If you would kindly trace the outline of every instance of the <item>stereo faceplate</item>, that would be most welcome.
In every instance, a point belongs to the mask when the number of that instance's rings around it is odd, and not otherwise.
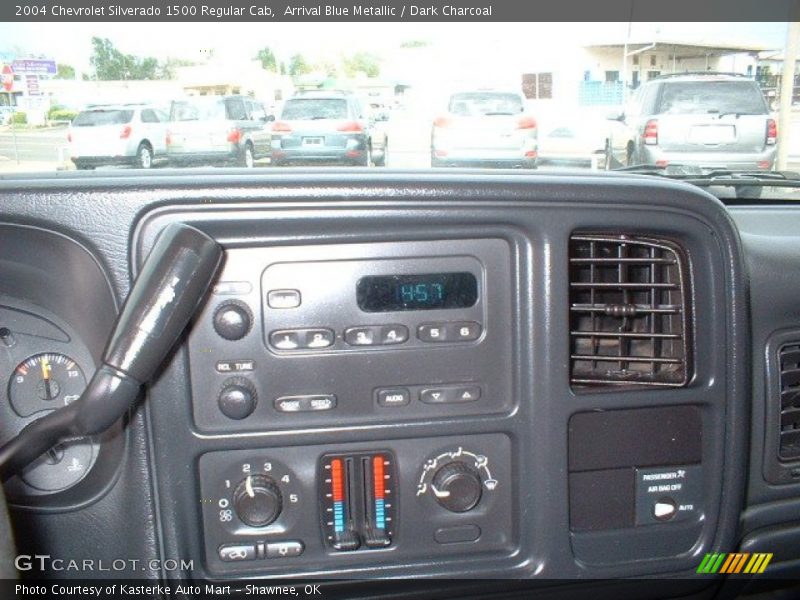
[[[509,411],[514,404],[511,379],[513,295],[514,291],[509,243],[499,239],[476,239],[444,242],[411,242],[228,249],[222,273],[189,338],[194,417],[198,428],[205,431],[276,430],[341,423],[351,425],[477,414],[496,414]],[[360,280],[384,285],[369,300],[370,313],[360,309],[357,291]]]

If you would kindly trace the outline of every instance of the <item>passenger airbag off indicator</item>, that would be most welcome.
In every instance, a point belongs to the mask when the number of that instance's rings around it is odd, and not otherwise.
[[[684,465],[642,469],[636,469],[636,525],[643,525],[700,519],[702,515],[702,465]]]

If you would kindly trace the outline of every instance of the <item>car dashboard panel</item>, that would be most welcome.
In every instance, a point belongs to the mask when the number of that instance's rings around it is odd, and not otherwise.
[[[262,176],[228,175],[69,178],[2,182],[0,213],[19,250],[0,261],[4,272],[40,274],[26,279],[2,277],[2,311],[23,311],[31,324],[0,311],[1,323],[18,342],[0,363],[2,377],[39,399],[20,413],[14,387],[0,387],[4,439],[64,397],[38,380],[42,358],[66,373],[65,355],[89,377],[119,303],[160,233],[173,222],[190,224],[216,239],[225,249],[224,265],[179,344],[122,427],[89,442],[91,463],[75,482],[45,492],[18,477],[8,485],[20,549],[89,557],[99,547],[112,554],[193,561],[192,571],[148,572],[151,577],[238,581],[256,577],[337,578],[399,577],[584,579],[692,574],[706,553],[734,551],[741,540],[740,519],[748,494],[764,506],[774,499],[770,486],[757,481],[746,488],[746,466],[764,455],[749,444],[751,415],[761,432],[765,416],[751,413],[751,334],[745,246],[727,208],[709,195],[686,185],[634,176],[489,174],[477,172],[372,174],[296,170]],[[54,252],[55,280],[32,246],[57,240],[74,248],[75,260]],[[71,455],[50,465],[55,481],[71,466]],[[777,509],[756,522],[753,529],[782,522]],[[90,546],[76,534],[91,522],[95,539]],[[62,334],[34,338],[35,322]],[[76,271],[84,272],[82,285],[69,284]],[[797,483],[781,487],[796,496]]]

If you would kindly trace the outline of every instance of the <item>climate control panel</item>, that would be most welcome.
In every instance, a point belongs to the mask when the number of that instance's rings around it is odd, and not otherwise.
[[[511,552],[515,537],[511,510],[514,487],[511,465],[511,441],[504,433],[467,436],[397,440],[375,448],[367,443],[319,446],[209,452],[200,458],[199,470],[206,558],[209,569],[215,573],[283,574],[358,564],[368,558],[371,564],[390,563],[400,557],[408,559],[438,557],[442,560],[455,560],[464,555]]]

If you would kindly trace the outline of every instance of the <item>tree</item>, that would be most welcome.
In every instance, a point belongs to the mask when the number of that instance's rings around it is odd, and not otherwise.
[[[316,62],[310,70],[314,72],[319,72],[324,73],[326,77],[330,78],[334,78],[338,76],[338,72],[339,70],[337,65],[334,61],[329,59],[327,59]]]
[[[263,69],[273,72],[278,72],[278,64],[277,59],[273,51],[268,47],[264,47],[258,51],[255,58],[260,61]]]
[[[54,79],[65,79],[74,80],[76,76],[76,72],[74,67],[70,65],[66,64],[58,63],[56,67],[57,67],[57,72]]]
[[[106,38],[92,37],[92,51],[90,62],[95,72],[95,78],[99,80],[152,79],[159,79],[159,62],[154,57],[140,58],[133,55],[125,54],[118,50],[110,40]]]
[[[380,72],[380,61],[376,56],[367,52],[358,52],[343,59],[344,70],[347,75],[351,77],[359,73],[364,73],[367,77],[374,78],[379,76]]]
[[[294,78],[311,72],[311,68],[301,54],[295,54],[290,57],[288,68],[288,74]]]
[[[160,64],[158,68],[157,78],[160,79],[168,79],[166,80],[176,79],[177,75],[177,69],[181,67],[193,66],[197,64],[194,61],[169,57],[165,61]]]

